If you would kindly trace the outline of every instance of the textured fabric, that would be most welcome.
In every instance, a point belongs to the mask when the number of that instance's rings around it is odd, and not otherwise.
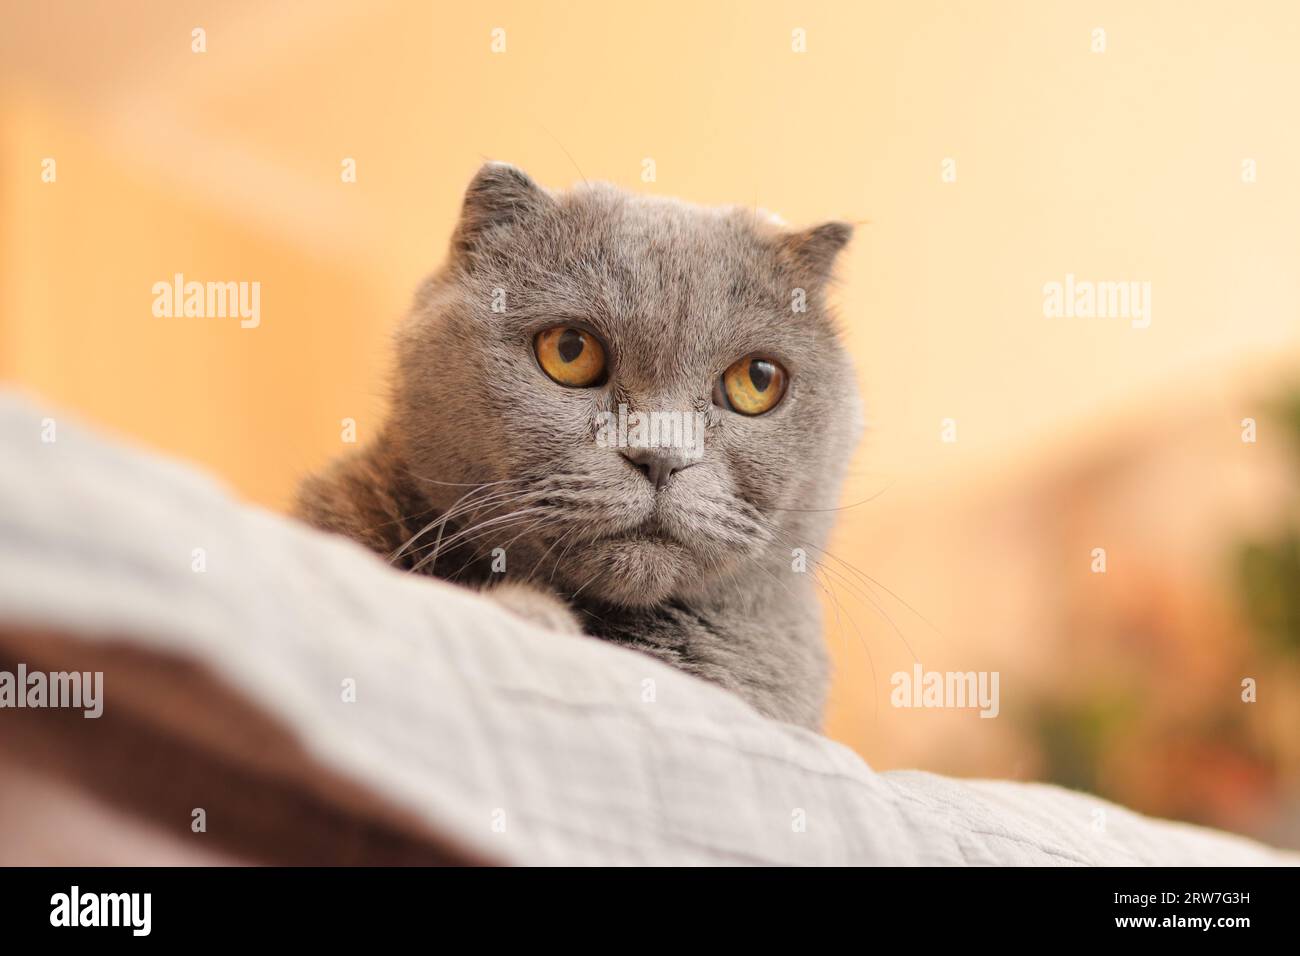
[[[850,750],[806,730],[771,722],[728,693],[623,648],[539,630],[472,593],[434,580],[403,576],[361,548],[236,501],[193,469],[95,437],[46,408],[9,396],[0,399],[0,649],[10,661],[37,659],[53,669],[106,661],[105,716],[130,712],[116,733],[166,733],[203,759],[252,768],[253,778],[310,795],[338,815],[374,818],[415,846],[441,847],[448,859],[523,864],[1293,864],[1297,858],[1230,835],[1145,818],[1096,799],[1047,786],[954,780],[917,772],[876,773]],[[42,418],[57,418],[57,441],[42,442]],[[369,860],[366,838],[358,838],[355,861]],[[195,677],[222,692],[188,690]],[[47,718],[29,713],[23,726],[34,727]],[[244,725],[267,728],[257,734],[233,732]]]

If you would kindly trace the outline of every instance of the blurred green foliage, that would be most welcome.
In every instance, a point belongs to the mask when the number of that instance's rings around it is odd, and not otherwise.
[[[1248,620],[1270,650],[1290,655],[1300,652],[1300,519],[1300,485],[1298,487],[1290,516],[1283,516],[1279,530],[1268,540],[1247,541],[1241,548],[1238,558],[1238,586]],[[1300,391],[1296,391],[1273,404],[1270,418],[1284,429],[1293,452],[1300,462]]]
[[[1137,694],[1110,688],[1094,688],[1094,694],[1080,700],[1041,700],[1034,716],[1034,727],[1041,746],[1046,779],[1070,788],[1096,793],[1103,789],[1099,773],[1104,754],[1116,746],[1140,716],[1141,704]]]
[[[1275,790],[1293,745],[1254,721],[1254,708],[1243,707],[1237,674],[1273,673],[1280,680],[1290,680],[1300,659],[1300,483],[1297,479],[1290,498],[1270,523],[1269,530],[1231,546],[1222,568],[1239,610],[1241,627],[1224,629],[1222,622],[1208,621],[1197,635],[1184,635],[1186,624],[1175,615],[1163,618],[1159,603],[1142,627],[1154,632],[1167,627],[1164,637],[1192,637],[1230,682],[1220,694],[1197,700],[1194,713],[1180,706],[1178,695],[1151,692],[1178,664],[1167,656],[1189,650],[1180,640],[1128,641],[1111,618],[1102,633],[1082,632],[1090,650],[1082,648],[1067,689],[1036,695],[1025,716],[1039,748],[1044,776],[1055,783],[1105,796],[1146,812],[1241,830],[1256,827],[1258,808]],[[1268,404],[1259,440],[1285,441],[1300,475],[1300,392],[1300,388]]]

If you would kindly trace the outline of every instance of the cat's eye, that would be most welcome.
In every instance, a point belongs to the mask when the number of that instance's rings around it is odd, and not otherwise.
[[[749,356],[734,363],[725,371],[714,392],[714,403],[744,415],[753,416],[764,414],[777,406],[784,396],[787,384],[787,373],[777,362],[755,356]]]
[[[539,364],[549,377],[561,385],[576,388],[585,388],[601,384],[605,378],[606,362],[605,350],[595,336],[581,329],[570,326],[556,326],[541,332],[537,335],[534,345]]]

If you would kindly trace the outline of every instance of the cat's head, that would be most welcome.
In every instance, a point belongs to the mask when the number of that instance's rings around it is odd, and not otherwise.
[[[794,549],[819,543],[861,424],[853,372],[825,306],[824,293],[836,257],[851,235],[842,222],[792,232],[748,208],[702,208],[671,200],[632,195],[603,184],[550,193],[513,166],[488,164],[470,183],[447,265],[424,284],[400,337],[394,417],[407,463],[432,504],[457,507],[461,538],[484,556],[501,547],[508,571],[613,604],[641,606],[705,594],[745,576],[764,579],[775,562],[788,566]]]

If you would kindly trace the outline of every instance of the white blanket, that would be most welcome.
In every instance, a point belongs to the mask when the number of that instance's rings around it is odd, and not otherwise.
[[[195,469],[94,437],[53,411],[11,396],[0,396],[0,649],[11,663],[31,658],[73,670],[105,661],[104,714],[130,713],[126,734],[165,733],[281,789],[298,789],[343,814],[375,819],[416,846],[439,847],[445,858],[518,864],[1280,864],[1297,858],[1230,835],[1143,817],[1091,797],[1044,785],[961,781],[919,772],[875,772],[850,750],[812,732],[766,720],[737,698],[630,650],[538,630],[470,592],[433,580],[402,575],[359,547],[234,500]],[[148,817],[141,801],[112,798],[114,805]],[[67,785],[95,791],[106,786],[85,774]],[[57,418],[56,441],[42,441],[45,417]],[[242,736],[228,729],[251,722],[263,730]],[[378,859],[362,842],[355,859]],[[0,709],[0,731],[15,713]]]

